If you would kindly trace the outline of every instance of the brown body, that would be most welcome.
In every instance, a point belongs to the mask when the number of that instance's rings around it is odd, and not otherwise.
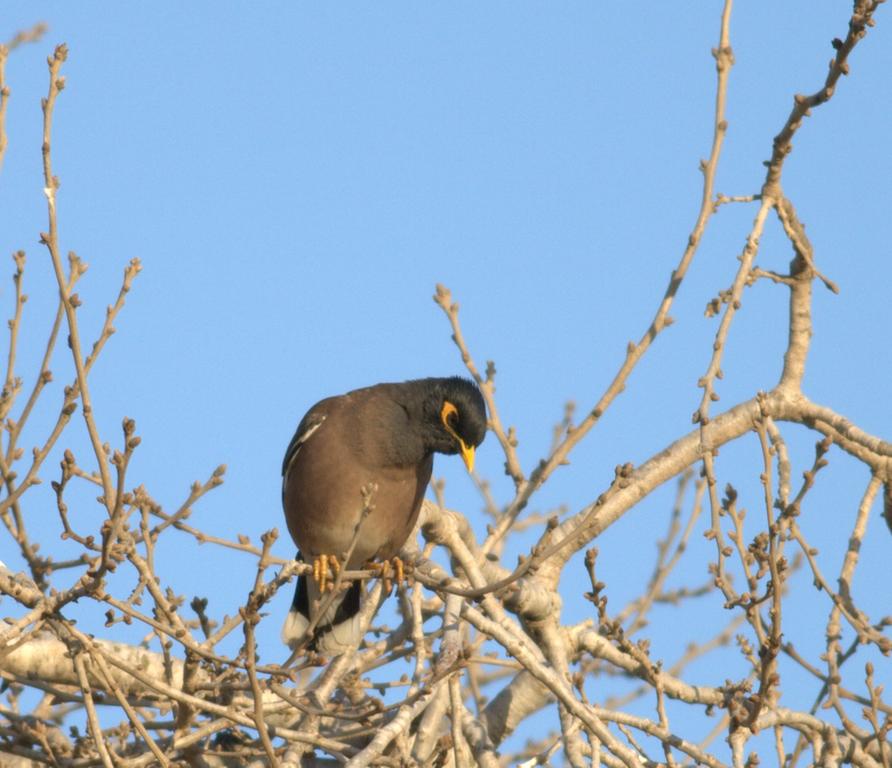
[[[313,450],[297,450],[284,470],[283,501],[289,531],[307,562],[322,554],[343,556],[350,546],[363,510],[362,489],[373,483],[378,486],[370,499],[371,510],[363,522],[348,568],[357,568],[374,559],[386,559],[395,556],[413,529],[432,470],[433,458],[430,453],[417,465],[395,466],[368,461],[370,454],[388,462],[388,457],[366,450],[366,446],[378,440],[382,422],[382,412],[396,418],[404,417],[390,398],[370,390],[360,390],[346,395],[321,401],[305,417],[318,422],[305,440]]]

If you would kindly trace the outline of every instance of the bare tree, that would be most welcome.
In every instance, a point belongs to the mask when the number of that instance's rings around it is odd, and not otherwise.
[[[714,182],[727,129],[725,103],[733,57],[730,34],[731,0],[725,0],[717,45],[714,129],[696,222],[652,319],[598,400],[586,406],[578,421],[571,405],[554,431],[551,450],[530,470],[517,457],[517,435],[500,418],[493,363],[478,366],[449,289],[438,285],[436,295],[464,364],[483,392],[489,412],[489,429],[501,448],[514,495],[496,499],[485,480],[475,477],[490,517],[486,539],[478,542],[465,516],[441,503],[425,502],[416,535],[403,548],[412,578],[397,590],[398,622],[393,628],[374,627],[376,613],[389,595],[372,571],[339,573],[334,589],[365,578],[370,593],[361,612],[366,641],[357,649],[328,660],[310,653],[261,665],[254,636],[268,601],[307,566],[272,555],[276,531],[229,540],[189,524],[193,506],[223,481],[224,466],[191,488],[177,511],[164,510],[143,486],[131,487],[127,469],[140,440],[129,418],[116,438],[100,434],[93,416],[89,373],[104,350],[141,265],[132,260],[96,341],[85,340],[78,324],[79,286],[86,267],[76,254],[60,254],[51,145],[54,109],[64,86],[65,45],[50,55],[42,140],[48,225],[40,237],[55,270],[58,305],[38,375],[27,382],[15,373],[23,322],[25,253],[16,253],[6,373],[0,404],[3,532],[28,570],[0,567],[4,623],[0,632],[0,671],[6,698],[0,705],[0,761],[3,765],[110,766],[186,765],[531,766],[561,759],[568,764],[745,766],[773,760],[779,765],[892,765],[892,711],[873,668],[892,652],[891,618],[872,615],[851,588],[869,515],[880,505],[892,527],[892,445],[803,394],[802,381],[812,330],[812,286],[837,287],[822,274],[796,208],[782,190],[783,166],[806,116],[830,100],[883,0],[857,0],[819,90],[793,98],[793,108],[774,139],[764,181],[754,194],[733,197],[715,193]],[[639,362],[672,321],[670,312],[713,215],[724,205],[750,205],[756,212],[728,287],[706,305],[717,324],[693,429],[638,466],[619,465],[612,483],[591,503],[562,517],[527,513],[531,499],[589,434],[625,387]],[[721,411],[716,404],[727,338],[746,290],[762,279],[782,286],[790,308],[781,377],[771,388]],[[675,480],[678,495],[644,592],[622,606],[608,605],[609,586],[598,579],[596,538],[662,485]],[[154,564],[157,541],[176,532],[256,561],[256,578],[238,615],[212,617],[204,599],[188,599]],[[833,575],[822,572],[802,513],[832,452],[846,452],[870,474],[848,536],[839,535],[841,569]],[[746,517],[734,486],[719,480],[718,449],[754,433],[757,437],[761,510]],[[788,640],[784,621],[794,596],[789,575],[801,566],[820,590],[825,610],[808,631],[824,640],[819,655],[801,651]],[[724,608],[707,628],[653,621],[656,604],[682,605],[707,594],[720,594]],[[702,583],[668,586],[701,524],[713,548]],[[573,625],[562,621],[561,603],[581,576],[567,565],[582,551],[592,618]],[[786,272],[758,264],[765,224],[776,216],[794,253]],[[19,443],[36,403],[62,394],[56,422],[30,454]],[[58,516],[56,531],[32,526],[31,489],[45,478],[52,483]],[[67,449],[57,470],[45,463],[76,419],[82,419],[93,453],[83,464]],[[702,681],[690,674],[692,662],[734,653],[745,659],[747,672],[732,680],[719,671]],[[796,467],[784,433],[790,423],[811,431],[816,441],[814,460]],[[0,49],[0,162],[6,149],[6,56],[18,43],[41,39],[37,28]],[[545,710],[554,713],[555,729],[506,752],[512,733]],[[649,640],[663,632],[692,640],[676,660],[655,659]],[[79,500],[68,506],[77,486],[98,489],[103,523],[93,530]],[[65,562],[39,554],[38,544],[59,533],[81,553]],[[811,702],[781,685],[790,669],[813,678],[821,693]],[[591,696],[590,680],[624,679],[627,694],[607,700]],[[106,612],[105,630],[91,635],[74,622],[88,605]],[[70,352],[61,393],[54,391],[50,363],[57,346]],[[513,569],[504,556],[521,534],[536,536],[535,544]],[[143,628],[145,642],[118,641],[121,624]],[[399,660],[409,660],[412,673],[381,682]],[[226,652],[227,639],[240,636],[237,653]]]

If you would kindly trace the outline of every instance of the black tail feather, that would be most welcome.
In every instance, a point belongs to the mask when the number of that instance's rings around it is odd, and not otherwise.
[[[330,621],[315,628],[313,640],[309,644],[309,649],[316,650],[316,641],[334,626],[352,618],[359,612],[362,591],[361,582],[355,580],[347,589],[342,600],[337,606],[333,617]],[[310,618],[309,605],[309,596],[307,586],[307,574],[302,574],[298,577],[291,609],[304,617],[309,622]],[[296,560],[303,561],[302,555],[298,552]]]

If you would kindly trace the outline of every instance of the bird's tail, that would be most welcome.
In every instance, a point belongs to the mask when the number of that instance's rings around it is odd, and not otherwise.
[[[346,591],[337,596],[318,621],[313,632],[313,637],[306,646],[326,656],[334,656],[358,646],[362,639],[359,617],[360,601],[362,590],[360,582],[354,582]],[[328,595],[321,595],[316,580],[301,573],[298,579],[292,605],[282,630],[282,639],[292,650],[303,644],[311,620],[320,604]]]

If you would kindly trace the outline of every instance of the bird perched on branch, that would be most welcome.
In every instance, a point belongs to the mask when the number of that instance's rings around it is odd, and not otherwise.
[[[413,530],[432,471],[433,453],[460,454],[469,472],[473,467],[476,447],[485,439],[486,411],[482,395],[474,383],[458,376],[379,384],[320,401],[302,419],[284,457],[282,499],[289,532],[299,549],[298,557],[314,565],[314,574],[299,576],[294,600],[282,633],[283,641],[296,649],[305,643],[330,656],[359,645],[361,638],[358,616],[363,589],[358,581],[336,594],[323,591],[341,569],[354,570],[374,561],[386,561],[395,557]]]

